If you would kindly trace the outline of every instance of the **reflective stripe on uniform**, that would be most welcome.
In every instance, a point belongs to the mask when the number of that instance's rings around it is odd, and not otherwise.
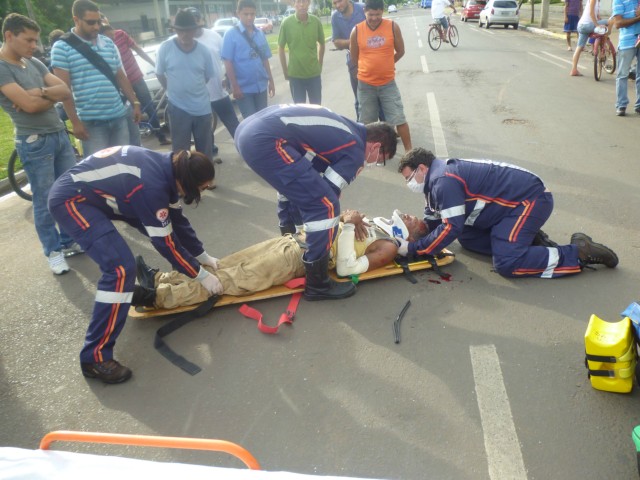
[[[458,205],[460,206],[456,206],[445,209],[440,211],[440,214],[442,219],[446,219],[462,215],[466,214],[465,213],[465,206],[463,205]]]
[[[341,191],[349,185],[347,181],[340,175],[334,170],[329,166],[324,173],[324,177],[333,184]]]
[[[141,170],[139,167],[122,164],[115,164],[106,167],[70,175],[74,182],[91,182],[105,179],[124,174],[128,174],[133,175],[139,178],[141,177]]]
[[[547,247],[549,254],[548,263],[546,268],[542,274],[541,273],[541,278],[552,278],[554,273],[555,268],[558,266],[559,258],[559,252],[557,248]]]
[[[303,126],[325,126],[340,129],[350,134],[352,133],[348,126],[337,120],[321,116],[312,116],[290,117],[284,117],[284,116],[279,119],[286,125],[293,124]]]
[[[168,224],[167,226],[163,227],[156,227],[146,226],[144,227],[149,237],[165,237],[169,235],[173,232],[172,228],[172,224]]]
[[[482,200],[477,200],[473,210],[465,222],[465,225],[469,226],[473,226],[476,220],[486,205],[486,202]]]
[[[324,231],[329,230],[338,226],[339,222],[339,217],[336,217],[328,219],[308,222],[304,222],[304,229],[307,233]]]
[[[315,158],[316,154],[316,153],[308,149],[304,156],[307,160],[311,162]]]
[[[95,297],[95,301],[101,303],[114,304],[127,303],[131,303],[133,292],[118,292],[104,291],[98,290]]]
[[[289,201],[287,197],[284,195],[278,192],[277,193],[277,201],[280,202],[287,202]]]

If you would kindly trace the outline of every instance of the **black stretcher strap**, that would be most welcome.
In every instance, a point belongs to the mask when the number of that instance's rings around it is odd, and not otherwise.
[[[199,366],[191,362],[171,349],[165,342],[163,338],[185,325],[209,312],[215,304],[218,298],[217,296],[213,296],[204,302],[195,309],[190,311],[179,314],[171,321],[158,329],[154,341],[154,346],[158,351],[162,355],[172,363],[191,375],[195,375],[202,370]]]
[[[607,363],[616,363],[618,359],[614,356],[600,356],[596,355],[586,354],[586,359],[591,361]]]

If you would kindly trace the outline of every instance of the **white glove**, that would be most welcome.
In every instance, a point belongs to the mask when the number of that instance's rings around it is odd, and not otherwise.
[[[217,277],[211,274],[208,274],[199,280],[204,288],[212,295],[221,295],[223,292],[223,287],[221,283]]]
[[[398,255],[403,256],[407,256],[408,254],[408,250],[409,242],[399,237],[395,238],[396,243],[398,246]]]
[[[214,271],[218,269],[219,267],[219,259],[211,256],[209,255],[205,252],[203,252],[203,253],[196,257],[196,259],[201,263],[199,264],[210,266]]]

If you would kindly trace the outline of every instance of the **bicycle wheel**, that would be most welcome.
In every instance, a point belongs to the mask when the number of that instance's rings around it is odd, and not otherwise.
[[[457,28],[453,25],[450,25],[448,33],[448,36],[450,43],[452,47],[457,47],[459,43],[459,37]]]
[[[609,38],[604,45],[604,48],[607,52],[606,56],[606,60],[603,67],[606,72],[610,74],[615,73],[617,64],[616,59],[616,52],[615,48]]]
[[[18,165],[19,159],[16,149],[14,150],[10,157],[7,168],[8,179],[11,186],[18,196],[28,201],[32,201],[32,196],[27,188],[29,182],[24,171],[17,171],[21,167]]]
[[[602,73],[602,69],[605,58],[604,59],[605,52],[604,54],[604,49],[600,47],[600,43],[597,39],[594,48],[594,77],[596,81],[600,80]]]
[[[433,25],[428,32],[428,41],[429,45],[432,50],[437,51],[440,47],[442,43],[442,40],[440,36],[439,30]]]

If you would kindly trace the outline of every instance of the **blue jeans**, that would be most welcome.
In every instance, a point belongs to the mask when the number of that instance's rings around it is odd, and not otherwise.
[[[17,135],[15,139],[16,148],[30,183],[33,196],[33,212],[36,231],[43,247],[44,254],[48,256],[52,251],[58,251],[72,243],[72,239],[62,231],[58,232],[55,221],[50,214],[47,205],[49,191],[54,182],[58,177],[76,164],[76,160],[74,152],[66,132],[64,130],[55,133],[35,135]]]
[[[229,96],[225,96],[224,98],[211,102],[212,111],[216,113],[219,118],[225,126],[232,138],[234,138],[236,130],[239,124],[234,107]]]
[[[183,150],[189,151],[191,144],[191,136],[193,135],[196,151],[200,152],[207,156],[209,159],[213,158],[212,114],[200,116],[194,116],[177,107],[169,102],[168,109],[170,118],[170,122],[172,146],[173,151],[176,152]]]
[[[251,115],[267,107],[267,91],[259,93],[243,93],[243,97],[235,100],[243,117],[244,120]]]
[[[89,134],[89,139],[82,141],[83,152],[86,157],[107,147],[128,145],[130,141],[127,115],[131,112],[127,109],[127,113],[122,117],[106,120],[99,120],[83,121],[85,128]]]
[[[633,59],[635,56],[637,61],[636,66],[636,77],[635,82],[636,96],[635,109],[640,108],[640,49],[636,48],[631,48],[629,49],[619,50],[617,55],[618,67],[616,79],[616,108],[626,108],[629,103],[628,94],[628,79],[630,66]]]
[[[128,145],[141,146],[141,139],[139,125],[134,121],[132,105],[128,105],[127,110],[127,114],[126,116],[129,135],[129,140],[127,143]]]
[[[289,77],[291,95],[292,93],[293,102],[297,104],[302,103],[321,105],[321,89],[322,85],[320,76],[309,78],[295,78]],[[307,103],[307,95],[309,100]]]

